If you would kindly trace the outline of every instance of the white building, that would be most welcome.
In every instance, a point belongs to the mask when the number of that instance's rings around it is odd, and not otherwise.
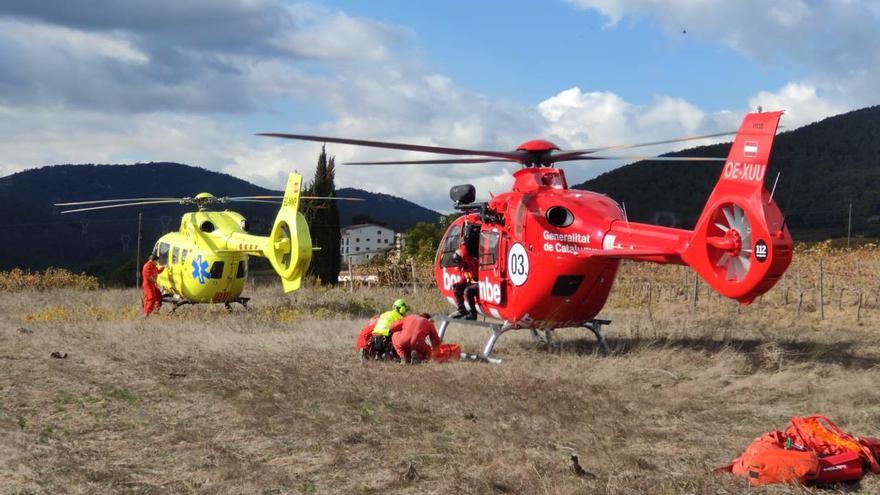
[[[395,248],[395,232],[389,228],[373,224],[359,224],[341,228],[341,239],[340,248],[343,265],[350,263],[356,265],[365,263],[377,255],[382,254]]]

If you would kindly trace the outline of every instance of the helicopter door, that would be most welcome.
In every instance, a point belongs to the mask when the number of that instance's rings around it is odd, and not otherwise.
[[[489,231],[485,230],[481,232],[480,239],[479,261],[480,271],[492,271],[495,276],[500,275],[498,250],[500,242],[500,232],[493,230]]]
[[[228,268],[225,261],[218,260],[213,262],[210,266],[209,271],[210,278],[214,284],[215,290],[212,300],[215,302],[227,302],[229,299],[232,280],[235,272],[236,259],[233,257]]]
[[[481,225],[474,223],[467,223],[464,233],[463,245],[468,256],[476,259],[479,255],[479,249]]]
[[[502,278],[502,262],[503,256],[500,255],[501,241],[501,233],[496,229],[483,229],[480,234],[479,249],[479,273],[478,280],[480,287],[480,299],[485,302],[500,305],[505,301],[504,290],[504,284]]]

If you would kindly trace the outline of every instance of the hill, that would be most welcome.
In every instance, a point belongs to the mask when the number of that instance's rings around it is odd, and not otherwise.
[[[769,190],[778,173],[782,174],[774,197],[787,216],[787,222],[796,239],[813,240],[846,235],[848,208],[852,202],[853,234],[877,237],[880,232],[880,105],[831,117],[793,131],[781,133],[775,141],[766,178]],[[630,220],[692,228],[721,170],[721,163],[678,163],[642,161],[609,172],[574,187],[604,193],[619,201],[625,202]],[[728,143],[694,148],[670,155],[727,157]]]
[[[183,197],[206,191],[219,195],[243,195],[282,194],[225,174],[176,163],[147,163],[131,165],[57,165],[28,170],[0,178],[0,223],[6,242],[0,243],[0,269],[19,267],[34,269],[56,266],[97,274],[106,280],[117,279],[134,272],[138,212],[143,212],[143,235],[142,250],[149,250],[162,233],[179,228],[179,216],[190,209],[175,205],[152,205],[139,208],[123,208],[62,216],[52,204],[60,201],[148,197]],[[396,230],[405,230],[420,221],[434,222],[441,214],[403,199],[384,194],[376,194],[358,189],[342,188],[338,195],[362,198],[364,202],[340,202],[340,223],[347,226],[355,216],[366,215]],[[254,233],[267,233],[278,209],[272,205],[240,203],[234,208],[249,218]]]

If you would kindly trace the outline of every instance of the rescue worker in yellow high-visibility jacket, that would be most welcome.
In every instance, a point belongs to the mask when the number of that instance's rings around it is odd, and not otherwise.
[[[403,318],[408,313],[408,307],[406,301],[402,299],[398,299],[394,301],[392,310],[382,313],[379,317],[372,331],[370,354],[380,358],[386,356],[393,358],[397,357],[392,344],[390,335],[392,325]]]

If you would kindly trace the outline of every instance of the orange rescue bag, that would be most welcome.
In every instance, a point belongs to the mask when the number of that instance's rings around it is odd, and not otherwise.
[[[732,464],[723,469],[729,471],[736,475],[748,478],[751,485],[763,485],[777,483],[804,483],[817,477],[820,471],[819,459],[815,452],[796,450],[786,450],[785,445],[785,436],[778,430],[763,435],[754,440],[746,449],[742,456],[734,460]]]
[[[445,362],[451,359],[454,360],[459,360],[461,355],[461,350],[459,344],[442,344],[431,350],[431,360],[439,362]]]
[[[819,415],[804,417],[793,417],[785,431],[785,435],[790,438],[801,447],[815,452],[821,457],[833,456],[846,453],[857,454],[870,468],[873,473],[880,473],[880,466],[871,449],[858,441],[858,439],[846,433],[825,416]]]

